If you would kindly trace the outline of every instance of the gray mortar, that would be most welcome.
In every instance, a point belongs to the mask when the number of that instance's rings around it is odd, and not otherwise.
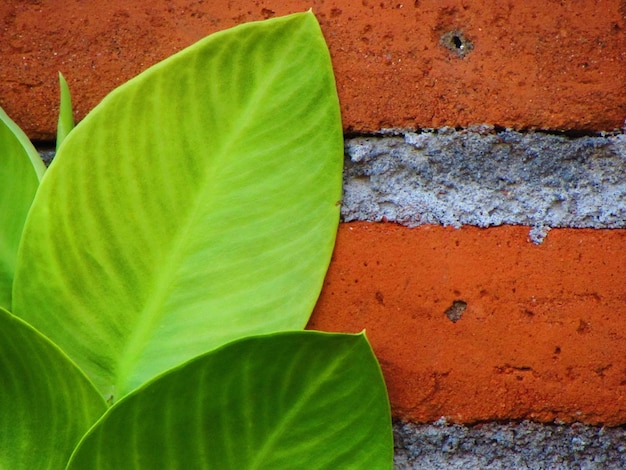
[[[386,135],[347,138],[342,211],[342,220],[389,221],[412,227],[424,224],[435,224],[457,227],[464,225],[487,227],[507,224],[532,226],[530,237],[536,243],[540,242],[551,227],[625,228],[626,224],[626,134],[572,138],[544,133],[496,132],[487,125],[459,131],[449,128],[426,132],[390,132]]]
[[[584,426],[578,423],[571,425],[545,425],[529,422],[504,424],[488,423],[472,426],[448,424],[443,419],[435,423],[426,425],[417,425],[397,422],[394,426],[395,454],[394,470],[452,469],[519,470],[530,469],[534,470],[543,469],[559,470],[572,469],[586,470],[597,469],[626,469],[626,429]]]

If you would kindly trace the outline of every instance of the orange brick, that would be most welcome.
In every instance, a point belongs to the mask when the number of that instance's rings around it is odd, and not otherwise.
[[[365,329],[382,365],[395,416],[421,422],[433,421],[443,416],[457,422],[520,419],[578,421],[615,425],[626,421],[626,282],[626,230],[553,229],[540,246],[528,241],[528,228],[507,226],[487,229],[468,227],[457,229],[427,226],[410,229],[391,224],[352,223],[341,225],[334,257],[320,298],[308,328],[330,331],[357,332]],[[455,323],[445,314],[455,301],[463,301],[467,306]]]
[[[140,0],[108,0],[104,2],[4,0],[0,5],[0,57],[0,104],[34,139],[51,139],[54,135],[58,103],[57,71],[63,72],[72,88],[79,120],[110,91],[151,65],[212,32],[246,22],[313,8],[321,23],[333,57],[345,128],[349,132],[370,132],[386,127],[455,127],[483,123],[520,129],[612,130],[623,126],[626,115],[626,44],[624,3],[616,0],[597,2],[547,2],[538,0],[499,2],[483,0],[451,1],[427,0],[400,2],[366,0],[292,1],[216,1],[163,0],[147,3]],[[471,51],[461,58],[454,47],[458,42],[467,51],[471,42]]]

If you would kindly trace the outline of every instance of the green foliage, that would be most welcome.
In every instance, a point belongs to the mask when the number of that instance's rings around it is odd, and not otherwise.
[[[87,435],[73,456],[69,469],[109,469],[200,468],[199,462],[211,463],[206,468],[231,469],[372,469],[387,468],[392,459],[393,444],[390,433],[383,432],[389,425],[388,406],[384,384],[376,361],[364,336],[343,335],[301,331],[251,337],[230,343],[214,352],[196,358],[125,397],[112,408]]]
[[[161,63],[115,90],[68,136],[41,186],[24,232],[14,288],[13,311],[53,340],[86,371],[104,395],[117,399],[146,381],[181,362],[241,336],[304,327],[317,298],[332,251],[339,214],[343,154],[341,122],[328,52],[312,15],[299,15],[270,22],[249,24],[213,35]]]
[[[82,436],[106,410],[106,405],[102,397],[84,375],[59,348],[23,321],[0,307],[0,469],[62,469]]]
[[[69,468],[366,468],[391,468],[392,441],[388,401],[380,370],[365,336],[279,331],[303,329],[318,297],[332,251],[339,217],[343,147],[341,120],[329,54],[315,17],[309,12],[240,26],[212,35],[144,72],[108,95],[74,130],[69,92],[62,76],[57,156],[37,189],[43,166],[28,140],[6,116],[0,145],[13,153],[16,163],[0,168],[0,193],[12,232],[0,234],[6,245],[0,304],[13,312],[0,311],[0,352],[6,378],[1,381],[0,468],[62,468],[81,435],[102,415],[77,449]],[[111,406],[104,415],[104,399]],[[44,433],[56,433],[48,442]]]
[[[45,168],[36,150],[22,130],[10,119],[0,107],[0,262],[0,307],[11,309],[11,295],[18,248],[21,237],[25,219]]]
[[[60,108],[57,128],[56,149],[58,151],[61,144],[65,139],[65,138],[74,127],[74,123],[71,97],[69,87],[65,79],[61,73],[59,73],[60,93]]]

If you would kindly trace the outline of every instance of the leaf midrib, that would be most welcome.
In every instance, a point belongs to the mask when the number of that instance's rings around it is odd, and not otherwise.
[[[162,269],[161,274],[157,276],[149,295],[145,297],[150,300],[141,311],[117,363],[114,391],[119,395],[112,398],[113,402],[131,391],[129,385],[143,354],[157,325],[166,313],[163,307],[171,291],[171,286],[185,258],[183,254],[186,250],[192,230],[203,208],[211,204],[206,202],[218,198],[220,181],[217,177],[225,161],[251,124],[258,125],[258,120],[254,117],[259,103],[267,102],[267,96],[272,84],[285,67],[281,62],[275,61],[260,86],[251,95],[232,127],[232,135],[212,159],[215,163],[207,168],[201,188],[197,193],[192,207],[184,218],[184,222],[176,233],[171,244],[172,248],[163,264],[166,268]],[[291,50],[298,41],[294,41],[290,47]]]
[[[350,356],[354,350],[358,348],[359,344],[355,342],[349,349],[342,351],[342,354],[336,354],[334,358],[333,363],[328,365],[323,374],[319,376],[314,387],[309,387],[305,394],[301,395],[297,401],[282,417],[278,425],[272,429],[269,435],[263,442],[262,446],[255,452],[254,457],[247,468],[250,470],[258,470],[266,468],[267,460],[269,455],[274,452],[276,448],[282,448],[277,443],[287,432],[292,423],[297,422],[301,410],[310,404],[312,397],[316,395],[324,386],[330,378],[345,362],[345,358]]]

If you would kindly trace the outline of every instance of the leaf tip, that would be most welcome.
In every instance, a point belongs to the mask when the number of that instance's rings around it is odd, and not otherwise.
[[[65,139],[69,133],[74,128],[75,122],[74,124],[72,105],[71,96],[68,83],[60,71],[58,73],[59,77],[60,95],[60,105],[57,129],[57,137],[56,150],[58,150],[61,144]]]

